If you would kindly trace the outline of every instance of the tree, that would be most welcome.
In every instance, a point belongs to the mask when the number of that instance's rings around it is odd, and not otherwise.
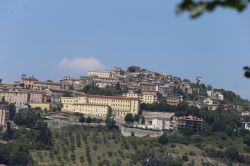
[[[164,133],[163,135],[158,138],[158,142],[163,145],[166,145],[168,142],[168,138],[166,134]]]
[[[13,131],[12,131],[10,122],[7,122],[7,126],[6,133],[5,132],[3,136],[5,140],[11,140],[13,137]]]
[[[112,118],[107,121],[106,122],[106,126],[108,130],[118,129],[118,126],[116,125],[116,121]]]
[[[178,5],[177,9],[177,13],[181,13],[186,11],[190,13],[191,18],[195,18],[200,16],[205,12],[207,11],[210,12],[214,11],[217,7],[230,8],[238,11],[241,12],[245,10],[247,6],[250,1],[248,0],[205,0],[207,1],[201,0],[182,0],[182,2]]]
[[[186,152],[182,157],[183,162],[184,161],[188,161],[189,160],[188,155]]]
[[[129,123],[133,123],[134,122],[134,118],[132,114],[131,113],[127,113],[129,114],[126,114],[125,119],[124,117],[125,122]]]
[[[137,114],[135,114],[134,117],[134,121],[139,122],[140,118],[141,117]]]
[[[250,135],[246,135],[246,137],[245,135],[243,141],[246,145],[250,146]]]
[[[4,95],[1,99],[0,103],[2,104],[6,104],[5,97]]]
[[[189,137],[193,134],[193,130],[189,127],[185,127],[182,131],[183,135],[187,136],[185,137]]]
[[[110,130],[116,129],[119,127],[117,126],[116,125],[116,121],[112,118],[112,114],[110,110],[109,110],[107,114],[105,122],[106,124],[107,129]]]
[[[16,110],[16,106],[14,104],[10,104],[9,107],[9,116],[10,120],[13,120],[14,115],[15,115]]]
[[[141,119],[141,124],[145,124],[145,119],[143,115]]]
[[[82,126],[85,121],[85,117],[83,116],[82,116],[79,118],[79,122],[83,123],[82,124]]]
[[[88,124],[92,122],[92,119],[89,115],[86,119],[86,123],[88,123]]]
[[[116,90],[119,91],[121,91],[120,82],[117,82],[116,86]]]

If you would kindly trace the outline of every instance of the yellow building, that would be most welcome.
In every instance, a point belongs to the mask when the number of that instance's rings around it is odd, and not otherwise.
[[[63,97],[61,98],[61,102],[63,105],[63,111],[75,112],[79,112],[80,105],[84,105],[86,106],[81,108],[83,113],[88,108],[89,110],[89,106],[93,106],[92,112],[93,110],[95,111],[91,114],[94,116],[98,116],[98,114],[105,115],[105,117],[107,112],[105,111],[108,109],[103,106],[109,106],[114,115],[118,117],[124,117],[128,113],[132,113],[133,115],[138,114],[140,107],[140,103],[138,98],[132,98],[120,96],[111,96],[91,95],[80,95],[82,96],[74,97]],[[102,106],[103,107],[98,107],[98,106]]]
[[[88,76],[97,77],[107,78],[111,78],[112,76],[111,72],[107,71],[89,71],[88,74]]]
[[[143,94],[141,98],[141,102],[147,104],[152,104],[159,101],[158,100],[158,99],[155,95],[151,94]]]
[[[110,109],[111,111],[111,108],[107,105],[103,105],[87,104],[74,104],[73,107],[73,112],[77,112],[81,113],[85,115],[88,115],[98,117],[106,117],[107,114]]]
[[[130,92],[132,93],[124,93],[123,96],[137,98],[139,98],[140,102],[143,103],[148,104],[152,104],[156,102],[158,102],[158,97],[157,99],[156,95],[148,93],[149,94],[140,94],[134,93]]]
[[[52,104],[50,103],[44,103],[32,102],[34,103],[29,103],[29,106],[32,108],[39,108],[43,110],[48,110],[48,111],[52,110]]]

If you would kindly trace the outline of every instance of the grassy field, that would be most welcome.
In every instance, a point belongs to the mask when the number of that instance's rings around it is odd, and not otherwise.
[[[196,147],[191,145],[169,144],[164,146],[159,144],[155,138],[138,138],[132,137],[126,138],[121,135],[119,131],[105,131],[105,129],[101,127],[94,127],[70,126],[65,128],[53,130],[53,148],[48,151],[31,151],[31,154],[37,165],[51,166],[56,165],[66,166],[71,165],[101,165],[122,166],[141,165],[142,158],[148,156],[153,157],[173,159],[174,158],[179,158],[181,159],[184,154],[188,154],[188,161],[182,161],[183,165],[205,165],[212,162],[215,165],[224,165],[223,163],[214,160],[205,156],[204,152]]]

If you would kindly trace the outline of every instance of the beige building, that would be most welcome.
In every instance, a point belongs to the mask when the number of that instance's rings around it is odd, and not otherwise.
[[[111,72],[107,71],[89,71],[88,74],[88,76],[95,77],[109,78],[113,77],[112,76]]]
[[[34,109],[35,108],[39,108],[43,110],[46,110],[51,111],[52,109],[52,104],[50,103],[42,103],[36,102],[33,102],[29,103],[29,106]]]
[[[41,91],[30,91],[28,96],[29,98],[28,97],[28,102],[36,102],[40,103],[45,102],[45,94]]]
[[[88,110],[88,109],[94,111],[92,114],[94,116],[103,115],[107,116],[106,115],[108,108],[103,106],[109,106],[114,115],[114,116],[121,117],[125,117],[126,113],[138,114],[140,107],[140,103],[138,98],[132,98],[120,96],[111,96],[91,95],[80,95],[82,96],[74,97],[63,97],[61,98],[61,102],[63,105],[63,111],[78,112],[80,112],[79,109],[82,104],[82,109],[81,112]],[[93,107],[93,110],[89,108]],[[78,107],[75,106],[77,105]],[[98,107],[101,106],[103,107]]]
[[[140,95],[136,93],[131,92],[129,93],[124,93],[123,96],[128,97],[139,98],[140,96]]]
[[[23,83],[25,88],[29,89],[33,89],[35,83],[39,82],[38,81],[34,76],[28,77],[27,78],[26,74],[23,74],[22,77],[21,83]]]
[[[0,98],[1,100],[5,100],[6,102],[15,104],[17,106],[22,106],[29,103],[30,102],[45,102],[46,100],[45,94],[41,91],[37,91],[25,90],[21,91],[15,90],[0,90]]]
[[[4,106],[0,106],[0,124],[1,126],[5,126],[8,121],[9,117],[9,112],[8,107]]]
[[[52,82],[48,81],[44,82],[37,82],[33,85],[33,89],[38,90],[50,89],[51,90],[61,90],[61,83]]]
[[[181,95],[175,95],[171,96],[168,96],[166,100],[167,104],[174,106],[176,106],[182,102],[183,100],[183,96]]]
[[[27,104],[28,102],[28,93],[23,91],[7,91],[4,90],[0,91],[0,97],[2,101],[2,99],[9,103],[13,103],[17,106],[21,106]]]
[[[141,82],[140,81],[139,86],[142,92],[147,92],[154,91],[152,92],[159,91],[159,85],[146,82]]]

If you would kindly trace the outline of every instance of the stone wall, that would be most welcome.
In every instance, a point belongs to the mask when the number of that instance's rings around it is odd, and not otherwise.
[[[134,136],[139,137],[160,137],[163,133],[160,131],[145,130],[136,128],[130,128],[122,126],[120,126],[120,129],[123,136],[127,137],[132,136],[132,132]]]

